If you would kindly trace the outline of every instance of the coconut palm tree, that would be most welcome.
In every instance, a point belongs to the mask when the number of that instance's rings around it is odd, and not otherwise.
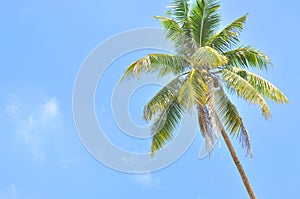
[[[165,17],[161,16],[155,16],[162,24],[167,39],[171,41],[174,46],[176,54],[150,54],[132,63],[127,69],[122,78],[129,77],[139,77],[143,73],[157,72],[158,76],[162,77],[171,73],[176,77],[158,92],[145,106],[143,116],[146,121],[152,122],[152,143],[151,147],[152,155],[172,139],[172,135],[178,126],[184,114],[191,110],[197,110],[200,131],[205,140],[205,150],[210,153],[220,134],[224,139],[251,199],[256,197],[233,147],[229,137],[238,138],[247,155],[252,158],[252,151],[249,134],[236,107],[229,98],[227,94],[233,94],[260,108],[263,116],[268,119],[272,116],[266,100],[271,100],[281,104],[289,102],[287,98],[280,90],[267,80],[252,72],[248,69],[266,70],[271,63],[270,59],[262,52],[257,50],[251,46],[238,46],[240,40],[239,36],[247,19],[247,15],[240,17],[223,29],[218,31],[220,24],[220,4],[213,0],[197,0],[191,4],[188,0],[173,0]]]

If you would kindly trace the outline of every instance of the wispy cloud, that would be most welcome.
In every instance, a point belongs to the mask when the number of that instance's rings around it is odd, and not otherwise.
[[[35,105],[29,104],[24,104],[19,98],[15,97],[11,100],[11,103],[6,107],[6,111],[14,123],[16,136],[17,140],[23,144],[30,152],[34,157],[39,159],[44,157],[43,156],[45,149],[45,144],[55,140],[50,140],[58,135],[57,133],[62,126],[62,117],[56,97],[51,98],[46,100],[40,104]]]
[[[52,98],[46,101],[45,103],[41,105],[41,109],[43,116],[47,119],[57,119],[58,115],[59,117],[60,112],[58,107],[58,103],[56,98],[54,97],[52,97]]]
[[[140,174],[134,175],[133,179],[135,183],[141,186],[146,187],[153,187],[153,186],[161,184],[161,180],[158,176],[154,176],[156,175],[149,173],[145,173],[147,174]]]
[[[60,157],[58,161],[60,164],[61,166],[62,164],[63,169],[67,170],[74,165],[78,165],[79,164],[81,165],[86,162],[86,159],[85,158],[71,157]]]
[[[16,196],[17,190],[15,186],[16,185],[10,184],[7,188],[4,189],[0,189],[0,198],[3,199],[14,199],[18,198]]]

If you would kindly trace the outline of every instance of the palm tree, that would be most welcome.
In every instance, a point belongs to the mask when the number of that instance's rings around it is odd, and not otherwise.
[[[219,9],[221,5],[214,0],[197,0],[190,4],[188,0],[173,0],[169,7],[166,17],[154,16],[161,21],[167,38],[171,41],[177,54],[150,54],[132,63],[127,69],[122,78],[131,76],[140,77],[141,73],[158,72],[158,76],[162,77],[170,73],[176,77],[158,92],[145,106],[143,116],[145,120],[152,123],[151,129],[152,133],[152,143],[151,147],[152,155],[172,139],[172,135],[178,126],[184,114],[189,110],[195,109],[198,114],[198,119],[201,133],[205,140],[205,149],[209,154],[221,134],[224,139],[251,199],[256,197],[233,147],[228,134],[233,138],[238,138],[245,150],[247,156],[252,157],[252,151],[249,134],[236,107],[226,94],[233,94],[261,108],[263,117],[270,119],[271,113],[265,100],[271,100],[281,104],[289,102],[287,97],[270,82],[247,69],[266,70],[271,63],[270,59],[263,53],[250,46],[238,46],[240,34],[246,21],[247,15],[240,17],[220,31],[217,31],[221,19]]]

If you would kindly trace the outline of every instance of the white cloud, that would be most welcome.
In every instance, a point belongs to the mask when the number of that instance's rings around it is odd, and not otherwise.
[[[18,109],[17,105],[13,103],[8,106],[6,106],[6,112],[10,115],[15,115],[17,113]]]
[[[0,198],[3,199],[15,199],[16,197],[17,190],[15,186],[12,184],[10,184],[6,189],[2,190],[0,188]]]
[[[7,115],[12,118],[16,118],[20,115],[20,111],[19,109],[21,104],[20,99],[16,96],[11,94],[9,95],[11,99],[10,100],[9,105],[6,106],[5,109]]]
[[[45,117],[50,118],[56,118],[58,116],[59,112],[57,101],[55,97],[52,98],[44,103],[42,106],[42,110]]]
[[[81,158],[75,157],[77,158],[65,157],[60,157],[58,161],[60,164],[61,166],[62,164],[63,169],[67,170],[68,169],[74,165],[83,164],[83,163],[87,161],[86,160],[85,158]]]
[[[11,104],[6,107],[6,111],[14,123],[16,136],[18,141],[22,143],[30,152],[34,157],[39,159],[43,158],[46,148],[45,146],[48,145],[51,141],[55,144],[54,138],[57,137],[59,130],[62,126],[62,118],[56,97],[53,97],[44,101],[45,102],[37,105],[25,104],[21,100],[15,96],[11,101]]]
[[[155,176],[154,175],[150,173],[145,173],[147,174],[138,174],[134,175],[134,177],[133,178],[135,183],[141,186],[146,187],[150,187],[161,184],[161,179],[159,177]]]

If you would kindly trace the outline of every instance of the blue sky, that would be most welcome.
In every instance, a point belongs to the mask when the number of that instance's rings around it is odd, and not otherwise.
[[[198,153],[203,139],[198,135],[191,147],[180,159],[170,166],[157,172],[140,175],[126,174],[111,169],[101,164],[88,153],[80,141],[73,121],[72,108],[72,91],[77,72],[85,58],[94,47],[109,37],[123,31],[135,28],[150,27],[161,27],[152,15],[163,15],[169,2],[156,0],[146,2],[134,0],[125,1],[115,0],[108,1],[32,0],[1,1],[0,12],[1,35],[0,40],[1,73],[0,96],[0,124],[1,128],[0,141],[0,199],[101,198],[187,198],[191,199],[240,198],[247,198],[247,193],[223,142],[221,148],[217,148],[210,158],[199,160]],[[273,116],[272,121],[264,121],[258,109],[239,100],[237,102],[251,136],[254,153],[254,160],[248,160],[237,142],[235,146],[258,198],[299,198],[300,156],[299,139],[300,141],[298,111],[300,110],[299,95],[300,71],[298,62],[300,41],[299,2],[294,0],[281,1],[235,0],[223,0],[222,5],[223,22],[226,24],[245,13],[250,13],[242,38],[243,44],[251,44],[265,52],[273,59],[274,66],[269,72],[261,74],[283,90],[290,100],[290,104],[282,106],[270,103]],[[114,75],[121,74],[129,63],[141,54],[137,53],[121,59],[110,67],[111,71],[118,71]],[[101,119],[101,110],[97,113]],[[103,116],[102,122],[106,122]]]

